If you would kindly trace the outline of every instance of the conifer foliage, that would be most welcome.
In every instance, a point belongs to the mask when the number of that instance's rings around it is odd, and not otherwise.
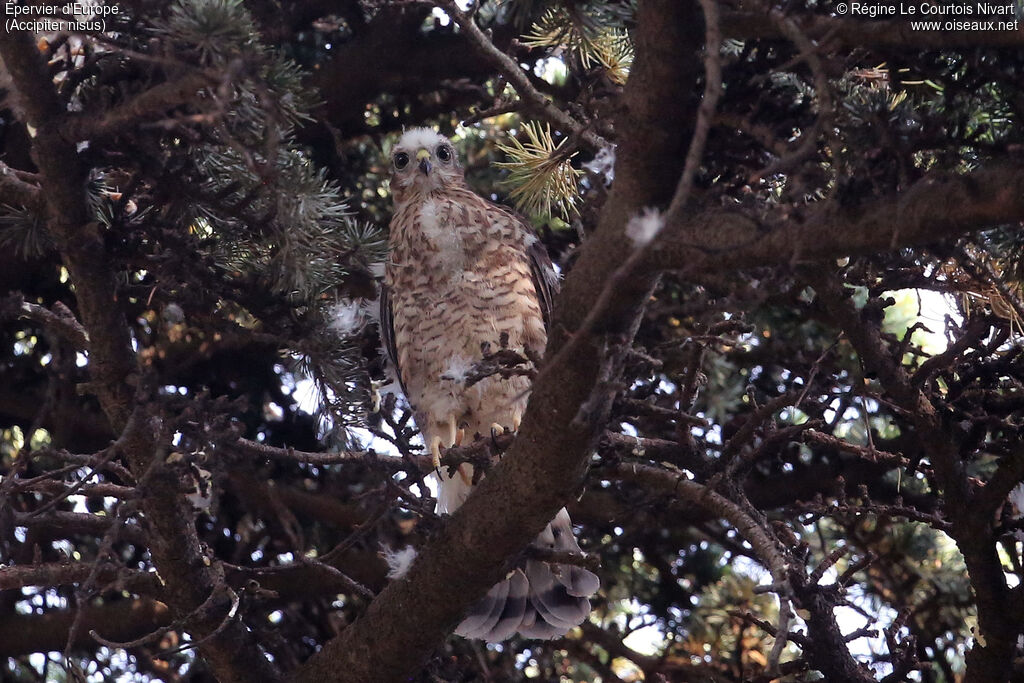
[[[0,628],[2,680],[325,681],[998,681],[1024,678],[1024,355],[1024,37],[1020,3],[969,3],[981,26],[915,27],[901,17],[842,14],[834,3],[713,0],[174,0],[121,0],[91,34],[17,25],[0,35]],[[377,300],[390,216],[388,147],[403,128],[426,125],[452,137],[473,189],[524,214],[563,276],[544,359],[536,359],[532,400],[519,434],[472,435],[443,455],[442,468],[470,462],[485,476],[461,510],[451,517],[435,513],[431,465],[395,378],[378,353]],[[601,575],[591,618],[559,640],[484,644],[451,636],[452,629],[562,505],[569,508],[585,552],[558,557]],[[465,380],[526,372],[509,350],[484,348]],[[965,3],[929,0],[928,13],[944,23]]]

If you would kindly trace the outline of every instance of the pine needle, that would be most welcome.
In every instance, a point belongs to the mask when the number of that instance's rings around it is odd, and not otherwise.
[[[562,150],[565,140],[555,143],[549,123],[542,127],[540,123],[530,122],[523,127],[528,139],[525,143],[511,137],[511,145],[497,144],[498,148],[512,159],[508,162],[497,162],[495,166],[510,170],[506,184],[513,188],[510,192],[510,196],[519,210],[531,216],[550,218],[556,209],[559,215],[567,220],[577,211],[576,205],[579,198],[577,180],[583,172],[572,167],[571,160],[575,153],[566,153]]]
[[[556,7],[548,10],[521,40],[524,45],[536,48],[564,49],[576,57],[584,68],[589,69],[600,65],[605,69],[610,80],[620,85],[625,83],[633,58],[633,47],[627,32],[611,18],[600,14],[564,7]]]

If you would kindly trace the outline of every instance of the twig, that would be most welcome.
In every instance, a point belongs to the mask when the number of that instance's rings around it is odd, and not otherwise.
[[[494,65],[525,102],[528,109],[542,116],[561,129],[570,133],[595,150],[610,146],[607,141],[552,103],[532,85],[520,66],[510,57],[499,50],[476,24],[471,15],[462,11],[455,0],[437,0],[436,4],[447,12],[461,28],[472,45],[489,61]]]
[[[119,642],[110,640],[103,637],[94,629],[89,630],[89,636],[102,645],[112,648],[127,649],[138,647],[144,645],[153,641],[178,627],[176,623],[171,624],[159,628],[135,639],[128,641]]]
[[[778,632],[777,625],[773,625],[767,621],[761,619],[750,613],[729,610],[728,614],[758,627],[774,638]],[[801,647],[806,647],[809,641],[806,636],[798,632],[796,633],[790,633],[787,638]]]
[[[381,466],[390,470],[402,470],[404,465],[400,458],[389,456],[379,456],[375,451],[349,451],[316,453],[296,450],[290,447],[282,448],[272,446],[247,439],[241,438],[227,445],[227,448],[246,455],[318,466],[344,464],[363,464],[369,466]]]
[[[800,502],[792,504],[788,509],[798,514],[807,514],[817,516],[837,518],[847,517],[851,519],[855,519],[868,515],[901,518],[924,523],[935,529],[948,533],[952,526],[950,522],[937,515],[901,505],[887,505],[873,502],[869,505],[852,505],[841,501],[833,504],[826,504],[814,502]]]
[[[119,453],[116,443],[109,448],[97,454],[95,464],[90,465],[90,470],[79,480],[74,484],[58,494],[53,498],[43,505],[31,511],[30,516],[36,516],[52,509],[62,501],[81,490],[90,479],[108,462]]]
[[[519,111],[525,107],[523,102],[518,101],[514,102],[504,102],[472,114],[462,121],[463,126],[468,126],[485,119]]]
[[[835,111],[829,80],[816,47],[795,22],[777,9],[769,11],[769,18],[779,29],[798,49],[802,58],[806,61],[812,73],[819,106],[819,120],[815,125],[809,140],[814,140],[818,131],[823,130],[830,141],[836,141],[833,122]]]
[[[112,554],[113,544],[117,541],[121,531],[126,527],[128,516],[134,512],[134,505],[123,503],[117,507],[117,511],[97,550],[95,559],[92,563],[87,578],[80,584],[76,585],[75,592],[76,602],[74,616],[68,634],[63,654],[66,661],[71,661],[71,650],[74,644],[83,619],[85,615],[83,606],[92,596],[95,584],[100,574],[101,563],[108,554]]]
[[[817,142],[821,127],[820,121],[816,121],[809,130],[802,131],[799,143],[794,150],[780,157],[767,166],[751,174],[746,182],[751,185],[755,184],[763,178],[788,171],[812,156],[817,149]]]
[[[680,410],[665,408],[642,400],[627,398],[622,398],[615,403],[621,406],[627,415],[634,416],[648,415],[654,417],[658,417],[677,422],[684,425],[710,428],[710,423],[707,419],[689,414]]]
[[[804,433],[804,440],[832,447],[842,452],[851,453],[870,462],[883,462],[890,463],[894,466],[904,466],[909,464],[909,460],[905,456],[898,454],[867,447],[856,445],[832,435],[818,431],[814,429],[810,429]]]
[[[373,592],[365,586],[350,577],[335,567],[319,560],[303,556],[302,563],[315,567],[320,570],[339,580],[343,584],[351,590],[368,600],[372,600],[375,596]]]
[[[73,348],[80,351],[88,349],[89,345],[89,337],[87,331],[78,321],[70,310],[62,302],[56,302],[52,311],[40,305],[22,301],[20,305],[20,316],[38,322],[46,328],[72,344]]]
[[[216,637],[225,630],[232,621],[236,615],[240,604],[240,599],[237,593],[229,587],[224,586],[224,589],[228,594],[231,600],[231,606],[219,624],[213,631],[198,639],[192,640],[176,648],[154,654],[153,658],[165,659],[175,654],[198,647],[204,643],[209,641]]]
[[[809,582],[815,584],[819,582],[827,571],[832,567],[843,557],[850,552],[850,546],[842,545],[837,547],[825,557],[809,575]]]
[[[35,208],[40,203],[40,191],[39,187],[19,177],[19,172],[0,161],[0,194],[4,196],[3,204],[19,205],[29,208]]]
[[[769,675],[776,675],[779,670],[779,660],[791,635],[789,631],[789,625],[794,615],[791,603],[786,593],[779,592],[779,613],[777,621],[775,640],[769,655],[766,670]]]
[[[472,386],[489,377],[496,375],[504,379],[509,379],[516,376],[524,376],[532,380],[537,374],[536,368],[526,356],[507,348],[502,348],[495,352],[489,352],[489,345],[485,343],[485,347],[482,359],[474,363],[462,379],[462,381],[467,388]],[[443,379],[459,379],[452,377],[442,376]]]

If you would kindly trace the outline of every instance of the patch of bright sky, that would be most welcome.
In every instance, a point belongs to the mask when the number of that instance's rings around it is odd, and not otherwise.
[[[624,645],[641,654],[653,656],[660,654],[665,642],[664,634],[656,624],[652,624],[636,629],[622,640]]]
[[[925,352],[931,354],[941,353],[948,347],[948,340],[945,334],[946,316],[950,317],[958,324],[962,324],[962,319],[951,296],[930,290],[922,289],[903,289],[884,293],[896,299],[896,305],[886,310],[886,323],[906,322],[907,327],[921,321],[929,330],[919,330],[914,333],[914,341],[920,344]]]
[[[441,26],[447,26],[450,24],[451,20],[448,14],[436,6],[432,11],[432,16],[436,18]],[[464,11],[468,10],[474,1],[475,0],[458,0],[459,7]]]
[[[549,57],[538,60],[535,65],[533,71],[535,75],[552,84],[556,84],[563,83],[568,76],[568,68],[562,59],[557,57]]]

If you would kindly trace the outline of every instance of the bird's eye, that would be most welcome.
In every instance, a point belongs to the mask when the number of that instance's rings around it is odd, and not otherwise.
[[[452,152],[450,148],[445,145],[441,145],[436,151],[436,155],[438,159],[442,162],[447,162],[451,160],[452,156]]]
[[[408,154],[404,152],[398,152],[394,157],[394,164],[396,169],[400,170],[404,168],[408,165],[410,159]]]

